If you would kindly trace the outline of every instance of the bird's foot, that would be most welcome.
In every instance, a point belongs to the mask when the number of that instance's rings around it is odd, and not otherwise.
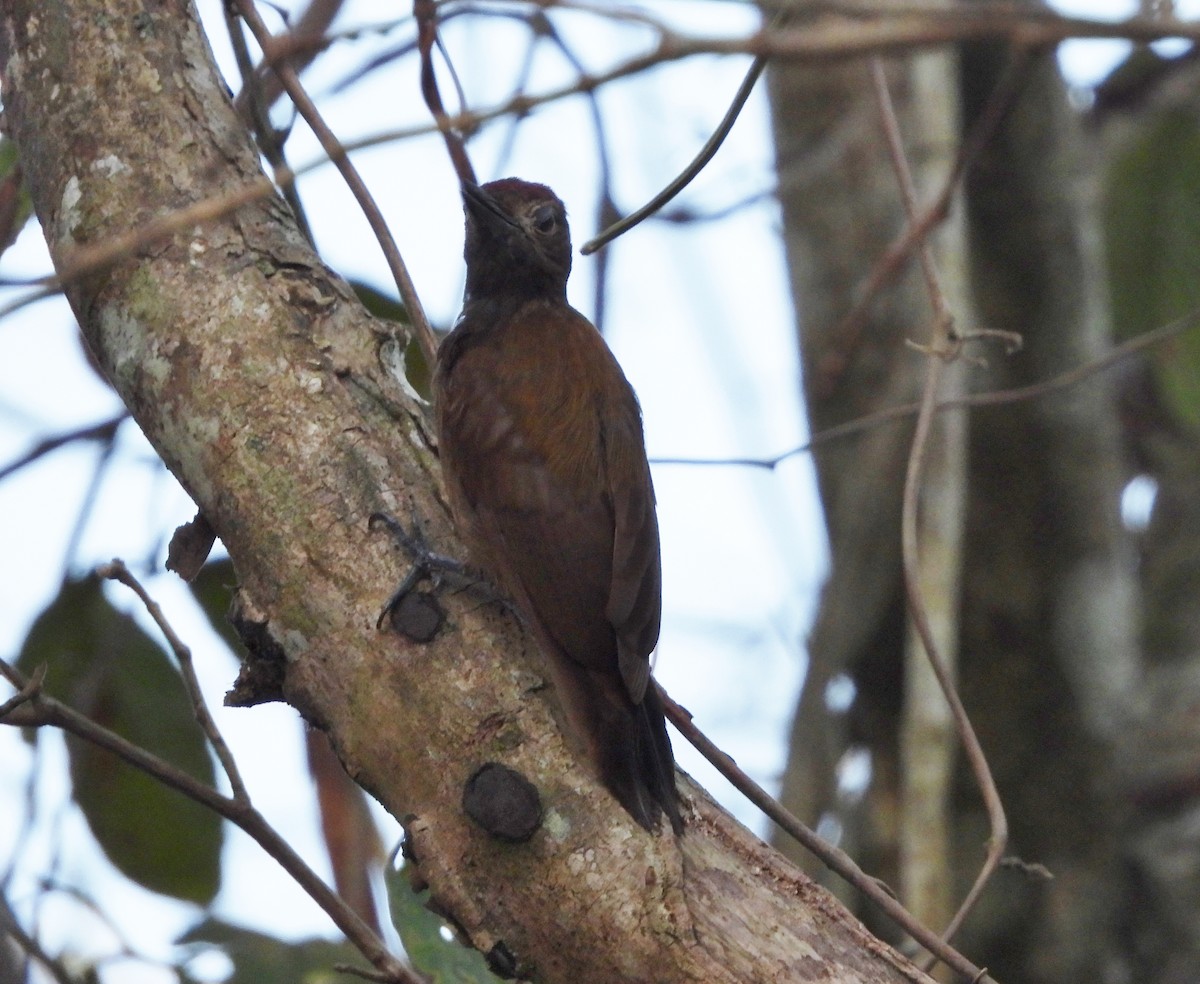
[[[432,551],[425,540],[415,515],[409,529],[388,513],[376,512],[369,517],[369,528],[373,530],[383,527],[413,560],[413,566],[384,606],[377,619],[377,628],[381,629],[386,619],[406,635],[419,641],[428,641],[440,626],[443,615],[433,594],[416,590],[418,584],[425,579],[431,580],[434,593],[448,586],[457,590],[468,590],[488,601],[498,601],[506,607],[512,607],[490,584],[473,573],[465,563],[453,557]]]
[[[384,527],[398,544],[410,555],[416,566],[413,570],[421,572],[416,580],[428,577],[434,582],[435,587],[440,587],[443,582],[453,583],[458,582],[459,586],[465,586],[478,579],[470,574],[466,564],[452,557],[432,551],[423,537],[416,516],[412,518],[411,532],[392,515],[377,511],[369,517],[369,529],[373,530]]]
[[[376,530],[382,526],[413,560],[413,565],[381,610],[376,623],[377,629],[382,629],[385,620],[390,618],[393,625],[409,636],[426,635],[431,638],[441,624],[442,614],[434,596],[427,592],[416,592],[417,585],[426,578],[432,582],[435,592],[446,581],[447,577],[468,578],[465,565],[453,558],[436,553],[428,547],[415,516],[412,520],[411,531],[393,516],[380,512],[370,515],[368,523],[369,529]],[[427,630],[416,633],[408,625],[414,616],[426,615],[418,621],[431,623]]]

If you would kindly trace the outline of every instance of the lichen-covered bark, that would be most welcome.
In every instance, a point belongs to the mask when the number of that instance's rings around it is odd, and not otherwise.
[[[893,981],[922,979],[916,970],[868,935],[840,906],[692,789],[683,842],[664,832],[654,839],[638,829],[563,745],[532,645],[509,619],[461,599],[447,598],[449,626],[427,647],[375,630],[375,617],[406,562],[366,522],[373,510],[425,516],[432,544],[454,553],[423,411],[392,371],[401,343],[362,311],[343,282],[308,251],[280,200],[272,197],[148,247],[109,270],[69,285],[68,295],[98,361],[162,457],[199,504],[235,560],[241,582],[239,620],[259,651],[283,658],[282,695],[329,736],[348,770],[407,826],[417,866],[440,905],[484,952],[511,954],[520,972],[540,981]],[[132,5],[115,0],[6,0],[0,4],[0,57],[7,120],[16,139],[47,240],[60,267],[78,246],[99,242],[160,213],[238,188],[259,176],[256,156],[227,100],[191,7],[182,1]],[[499,844],[467,819],[460,807],[463,782],[486,761],[501,761],[532,780],[547,811],[542,826],[525,845]]]

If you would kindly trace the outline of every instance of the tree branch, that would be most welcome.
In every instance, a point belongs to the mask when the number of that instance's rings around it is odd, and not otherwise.
[[[961,357],[962,341],[955,328],[929,243],[921,242],[917,248],[934,314],[924,386],[905,476],[901,524],[903,578],[908,606],[908,614],[937,683],[945,697],[965,755],[977,783],[987,811],[990,829],[986,858],[972,886],[944,932],[943,939],[949,941],[973,907],[1001,861],[1008,839],[1008,823],[989,764],[959,695],[952,670],[938,644],[923,587],[917,513],[940,382],[950,361]],[[910,224],[919,221],[917,195],[907,161],[882,63],[872,60],[871,71],[894,169]],[[963,447],[950,452],[963,454]]]
[[[319,877],[247,800],[225,797],[183,770],[136,745],[55,699],[42,694],[36,677],[29,681],[6,661],[0,660],[0,675],[7,679],[25,699],[1,718],[5,724],[26,727],[54,726],[110,752],[131,765],[234,823],[260,845],[314,900],[367,959],[392,981],[402,984],[421,984],[418,978],[390,953],[384,944],[349,906]]]
[[[190,648],[184,643],[167,620],[161,608],[129,570],[122,560],[115,560],[97,569],[98,576],[118,581],[127,586],[137,595],[148,613],[165,636],[175,656],[199,726],[212,747],[230,783],[233,798],[235,802],[248,805],[250,800],[238,767],[208,708],[196,675]]]

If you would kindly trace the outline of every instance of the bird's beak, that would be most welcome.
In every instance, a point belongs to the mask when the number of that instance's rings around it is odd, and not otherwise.
[[[495,229],[520,228],[515,220],[478,184],[463,181],[461,185],[461,192],[465,206],[472,217],[481,224]]]

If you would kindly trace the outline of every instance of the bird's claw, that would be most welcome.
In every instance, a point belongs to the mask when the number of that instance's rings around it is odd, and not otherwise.
[[[395,611],[421,580],[428,576],[429,572],[425,566],[419,563],[413,566],[382,608],[377,618],[376,625],[377,630],[382,631],[384,622]]]
[[[441,585],[440,571],[443,564],[458,565],[453,559],[441,557],[430,550],[420,532],[420,526],[414,513],[412,520],[412,533],[392,515],[377,511],[369,517],[368,528],[373,531],[381,527],[413,558],[413,565],[381,610],[376,621],[377,630],[382,630],[386,619],[390,618],[393,625],[406,635],[426,642],[436,631],[436,624],[431,630],[424,624],[418,632],[406,627],[404,615],[410,596],[419,601],[421,596],[413,594],[418,584],[426,578],[431,579],[435,592]],[[433,596],[429,595],[425,600],[430,603],[420,607],[440,611]]]
[[[455,588],[481,591],[489,599],[506,603],[487,582],[474,575],[462,561],[431,550],[420,532],[420,524],[414,514],[411,528],[407,528],[394,516],[381,512],[373,512],[367,522],[367,528],[373,530],[383,527],[413,560],[413,566],[379,613],[375,628],[383,629],[384,619],[391,617],[394,624],[405,602],[422,581],[429,580],[435,593],[447,585]],[[414,633],[400,628],[403,633],[412,637]]]
[[[467,584],[473,580],[465,564],[455,558],[431,550],[420,531],[420,526],[416,516],[412,517],[411,532],[392,515],[382,512],[375,512],[368,519],[369,529],[385,528],[395,541],[409,554],[417,568],[423,571],[420,577],[429,577],[437,589],[445,580],[460,580]]]

